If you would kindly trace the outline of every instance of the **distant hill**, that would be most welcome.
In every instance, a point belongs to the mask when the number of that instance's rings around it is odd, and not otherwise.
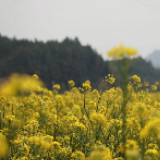
[[[155,68],[160,68],[160,50],[155,50],[155,51],[148,55],[145,59],[148,61],[150,61]]]

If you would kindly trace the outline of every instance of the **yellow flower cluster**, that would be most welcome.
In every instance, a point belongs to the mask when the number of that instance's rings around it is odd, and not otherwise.
[[[92,88],[90,84],[90,81],[88,80],[86,81],[84,81],[86,82],[82,84],[83,89],[86,91],[91,89]]]
[[[14,96],[27,95],[31,93],[31,92],[38,91],[41,89],[39,88],[43,86],[43,83],[39,80],[37,80],[37,78],[32,77],[28,75],[22,75],[22,76],[18,74],[13,74],[8,80],[3,83],[4,84],[0,86],[0,92],[2,95],[9,96]]]
[[[8,153],[8,145],[7,140],[0,132],[0,158],[4,156]]]
[[[160,159],[160,101],[160,93],[156,90],[156,92],[143,90],[143,87],[137,89],[137,87],[142,80],[136,74],[130,78],[134,81],[128,85],[127,102],[125,107],[126,117],[126,127],[123,131],[124,124],[122,113],[124,109],[124,105],[123,92],[120,87],[114,87],[110,89],[101,91],[95,90],[97,89],[92,90],[90,80],[82,84],[84,92],[80,92],[78,88],[74,87],[74,83],[72,80],[68,82],[71,87],[69,91],[66,91],[62,94],[57,93],[60,88],[58,84],[54,85],[54,90],[51,91],[43,87],[37,76],[19,75],[16,74],[3,84],[0,87],[1,91],[0,98],[0,159],[25,160],[30,160],[34,159],[41,160],[86,160],[124,160],[125,157],[128,160],[149,160]],[[109,74],[109,75],[105,77],[105,85],[109,83],[112,84],[115,80],[115,78]],[[126,141],[124,144],[124,135],[126,137]],[[18,85],[16,81],[20,82]]]
[[[95,150],[91,153],[87,159],[88,160],[113,160],[112,156],[111,158],[111,153],[109,148],[108,148],[103,145],[99,145],[96,149],[95,147]]]
[[[140,83],[141,82],[141,78],[139,76],[135,75],[134,75],[130,78],[134,80],[134,83]]]
[[[60,90],[60,85],[58,84],[54,84],[53,87],[55,89]]]
[[[32,76],[36,79],[38,79],[38,75],[36,74],[35,74]]]
[[[115,81],[116,80],[113,76],[113,75],[108,74],[108,76],[105,76],[105,81],[111,83],[109,84],[113,84]]]
[[[154,91],[158,90],[157,89],[157,86],[155,85],[151,85],[151,89]]]
[[[108,57],[113,58],[120,58],[128,56],[126,57],[135,56],[137,55],[137,51],[135,49],[129,48],[125,48],[121,43],[118,48],[116,47],[112,49],[108,52]]]
[[[75,86],[75,84],[73,80],[69,80],[68,83],[71,87]]]
[[[160,119],[158,118],[154,120],[150,120],[142,130],[141,129],[140,136],[143,138],[153,135],[156,135],[157,133],[157,126],[159,125],[160,121]]]

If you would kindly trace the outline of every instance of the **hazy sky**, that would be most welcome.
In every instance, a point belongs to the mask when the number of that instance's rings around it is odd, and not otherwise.
[[[55,40],[62,41],[66,37],[72,38],[78,37],[83,46],[88,44],[106,59],[106,52],[115,46],[117,46],[121,43],[128,47],[132,47],[137,49],[139,54],[144,57],[156,49],[160,49],[160,0],[0,0],[0,34],[11,38],[15,37],[18,39],[26,38],[32,40],[36,39],[45,41],[50,40]]]

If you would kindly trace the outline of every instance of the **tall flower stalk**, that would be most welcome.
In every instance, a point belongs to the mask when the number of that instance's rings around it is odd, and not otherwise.
[[[130,48],[126,48],[122,45],[121,44],[118,48],[114,48],[109,51],[108,53],[108,57],[115,59],[122,59],[122,68],[123,84],[123,97],[122,110],[121,115],[122,113],[122,136],[124,152],[123,155],[123,159],[126,160],[126,147],[125,149],[126,143],[126,122],[127,116],[126,107],[128,100],[127,96],[128,96],[127,86],[128,82],[128,67],[129,69],[127,62],[127,58],[132,57],[130,56],[135,56],[137,55],[137,51],[134,49]]]

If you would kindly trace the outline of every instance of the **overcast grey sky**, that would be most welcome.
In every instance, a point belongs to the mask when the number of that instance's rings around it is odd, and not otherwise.
[[[160,49],[160,0],[0,0],[0,34],[11,38],[15,37],[18,39],[26,38],[32,40],[36,39],[45,41],[50,40],[55,40],[62,41],[66,37],[72,38],[78,37],[83,46],[88,44],[106,59],[106,52],[115,46],[117,46],[121,43],[128,47],[132,47],[137,49],[139,54],[144,57],[156,49]]]

